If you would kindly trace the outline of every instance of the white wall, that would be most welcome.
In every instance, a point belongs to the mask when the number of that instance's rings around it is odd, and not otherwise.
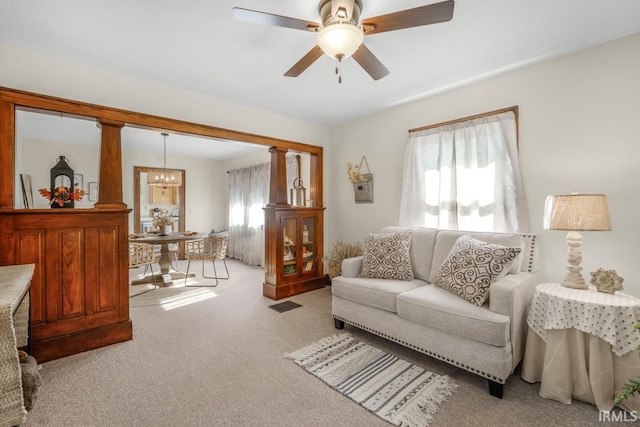
[[[118,74],[73,62],[22,49],[0,42],[0,57],[2,61],[0,68],[0,86],[117,108],[209,125],[255,134],[321,146],[328,145],[328,130],[324,127],[267,111],[245,106],[235,103],[173,88],[163,85]]]
[[[65,156],[69,165],[73,170],[75,174],[83,174],[83,188],[86,193],[83,199],[74,203],[75,208],[91,208],[94,202],[88,202],[88,182],[98,182],[99,151],[95,146],[63,143],[22,138],[17,145],[21,151],[21,162],[16,161],[16,174],[30,174],[32,181],[34,208],[49,208],[49,202],[38,193],[38,189],[43,188],[50,189],[50,170],[57,162],[60,155]],[[23,208],[21,193],[17,191],[15,201],[15,207]],[[96,138],[100,140],[100,131],[96,128]]]
[[[607,193],[613,228],[612,232],[583,232],[583,266],[586,279],[598,268],[615,269],[624,279],[625,291],[640,297],[640,264],[637,260],[638,227],[637,220],[640,208],[640,130],[638,119],[640,92],[640,33],[632,36],[519,70],[400,107],[331,129],[330,139],[333,143],[327,165],[328,185],[326,193],[328,201],[327,220],[329,231],[325,246],[329,249],[337,239],[362,242],[367,233],[379,230],[382,226],[397,224],[404,153],[410,129],[515,105],[520,106],[520,158],[532,232],[539,233],[540,277],[542,281],[559,281],[564,274],[566,247],[564,232],[542,230],[543,201],[547,195],[577,192]],[[362,155],[366,155],[374,177],[374,203],[355,205],[351,182],[346,177],[346,163],[359,162]]]

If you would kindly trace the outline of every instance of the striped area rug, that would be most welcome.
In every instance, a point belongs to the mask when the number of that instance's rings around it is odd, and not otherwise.
[[[390,423],[399,426],[427,426],[432,420],[440,404],[458,387],[451,378],[432,373],[403,360],[357,340],[347,333],[331,336],[285,356],[338,391]]]

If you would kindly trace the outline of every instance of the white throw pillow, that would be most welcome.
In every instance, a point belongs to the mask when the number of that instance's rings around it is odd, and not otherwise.
[[[486,300],[489,294],[490,285],[507,274],[512,264],[522,249],[515,247],[508,247],[481,241],[465,234],[457,239],[450,253],[437,272],[435,284],[459,296],[476,305],[481,306]]]
[[[411,237],[411,231],[385,234],[369,234],[365,239],[361,277],[366,278],[392,279],[405,280],[412,280],[414,277],[411,266],[409,252]]]

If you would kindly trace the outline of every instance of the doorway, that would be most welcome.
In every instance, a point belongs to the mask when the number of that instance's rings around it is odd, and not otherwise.
[[[154,212],[158,209],[167,209],[174,218],[174,224],[172,231],[185,232],[185,205],[186,181],[185,170],[181,169],[171,169],[171,171],[181,175],[181,179],[182,185],[175,187],[169,187],[165,189],[148,184],[147,179],[149,173],[159,169],[156,167],[134,166],[134,178],[133,182],[134,198],[134,232],[139,233],[143,233],[153,228],[151,224]],[[181,245],[180,252],[180,257],[183,257],[183,249]]]

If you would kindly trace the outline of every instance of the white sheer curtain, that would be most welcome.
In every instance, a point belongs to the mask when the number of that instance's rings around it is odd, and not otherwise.
[[[229,242],[227,251],[229,256],[242,261],[250,265],[257,265],[264,266],[264,225],[265,213],[263,209],[269,201],[270,173],[270,161],[248,167],[229,171]],[[294,156],[287,156],[286,168],[288,185],[291,186],[297,170]]]
[[[270,176],[270,163],[266,162],[248,167],[229,171],[229,239],[228,252],[229,256],[240,260],[250,265],[264,265],[264,212],[262,208],[268,203]]]
[[[520,174],[517,145],[517,131],[514,111],[507,112],[411,133],[406,153],[401,200],[400,225],[478,231],[527,232],[529,227],[527,212]]]

